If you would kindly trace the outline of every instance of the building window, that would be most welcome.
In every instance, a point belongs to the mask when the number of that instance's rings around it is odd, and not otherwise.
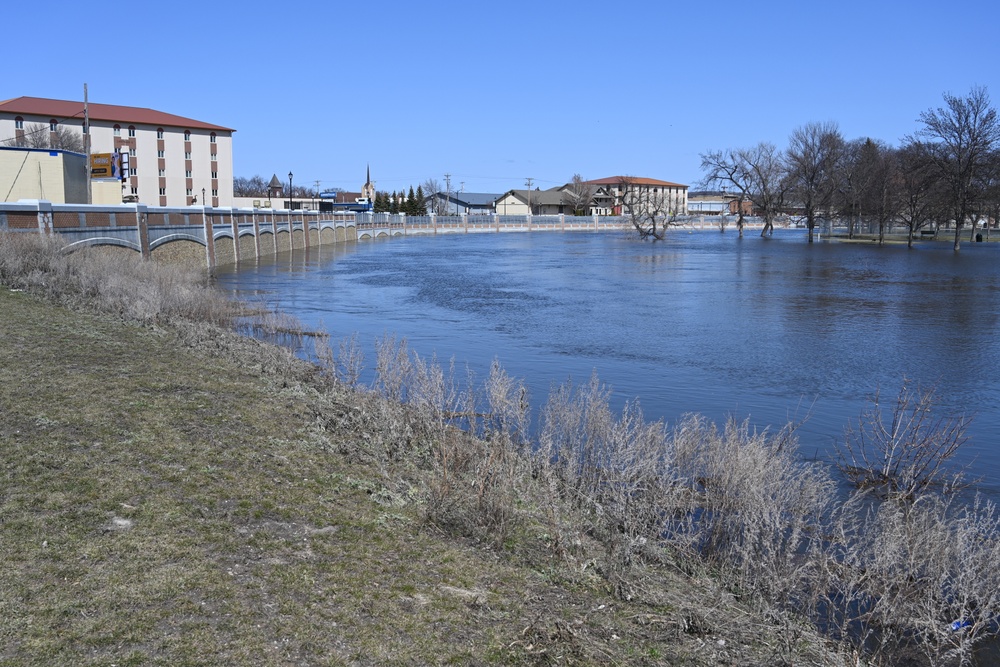
[[[19,116],[15,118],[15,129],[19,130],[23,130],[24,128],[24,122],[22,117]]]
[[[164,158],[165,156],[165,151],[161,149],[157,151],[157,157],[160,158]]]
[[[213,197],[217,197],[218,195],[218,191],[217,189],[213,189],[212,191],[212,195]]]
[[[210,142],[211,144],[215,144],[216,142],[216,135],[213,131],[210,136]]]
[[[136,129],[133,125],[128,128],[128,136],[131,137],[135,137],[136,135]]]
[[[131,168],[130,169],[130,175],[132,176],[136,176],[137,174],[137,168],[133,167]]]
[[[132,187],[131,188],[131,194],[136,195],[138,194],[138,188],[134,186]]]
[[[164,137],[164,132],[163,128],[158,128],[157,131],[157,139],[163,139]]]
[[[55,132],[57,131],[57,127],[58,121],[54,119],[51,119],[49,125],[50,123],[50,132]]]
[[[130,148],[129,153],[130,157],[136,157],[136,149],[134,148]]]
[[[212,171],[211,174],[211,178],[214,179],[218,179],[218,172],[216,171]]]
[[[159,174],[158,172],[159,177],[165,177],[165,169],[159,169]]]
[[[184,134],[184,140],[186,141],[190,141],[191,137],[191,132],[187,129]]]
[[[216,153],[212,153],[211,156],[211,161],[217,161],[217,155]]]
[[[193,189],[191,188],[187,188],[186,193],[186,195],[190,197],[191,196],[193,195]]]
[[[161,196],[165,196],[166,192],[166,188],[165,187],[161,187],[160,189],[159,187],[159,195]]]
[[[120,125],[116,124],[115,124],[113,128],[113,135],[116,137],[120,137],[121,133],[121,129]]]
[[[186,178],[192,178],[192,171],[190,170],[186,170],[185,174]]]
[[[185,154],[185,160],[191,160],[192,156],[191,152],[190,151],[186,151]]]

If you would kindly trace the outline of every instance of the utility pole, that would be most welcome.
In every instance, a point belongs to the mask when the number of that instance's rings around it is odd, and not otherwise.
[[[532,215],[531,200],[531,187],[533,182],[533,178],[527,176],[526,181],[527,193],[528,216]]]
[[[450,178],[451,177],[450,173],[446,173],[444,176],[446,180],[446,189],[447,193],[446,198],[446,204],[449,215],[451,213],[451,209],[450,194],[451,193]]]
[[[86,175],[87,193],[87,197],[86,202],[88,205],[92,203],[92,185],[91,181],[92,177],[91,156],[90,158],[91,148],[91,140],[89,122],[88,91],[88,86],[84,82],[84,122],[83,131]]]
[[[316,208],[316,199],[319,195],[319,188],[321,181],[319,180],[315,180],[315,190],[313,202],[313,207],[315,211]]]

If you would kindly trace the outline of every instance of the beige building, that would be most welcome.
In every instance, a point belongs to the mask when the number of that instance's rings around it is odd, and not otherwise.
[[[593,212],[603,215],[622,215],[629,204],[643,208],[660,210],[671,215],[686,215],[688,211],[688,186],[646,177],[622,176],[615,176],[584,182],[596,189],[593,201]]]
[[[91,153],[121,152],[128,155],[128,171],[121,189],[122,197],[153,206],[181,206],[206,203],[212,206],[233,206],[232,129],[150,109],[92,103],[87,105],[91,139]],[[28,97],[0,101],[0,144],[11,146],[38,146],[38,137],[29,133],[47,130],[54,146],[61,128],[69,128],[83,137],[84,104],[80,102]],[[20,184],[21,176],[13,187],[29,186],[30,182]],[[107,180],[96,191],[107,192]],[[36,190],[36,196],[21,198],[42,198]]]

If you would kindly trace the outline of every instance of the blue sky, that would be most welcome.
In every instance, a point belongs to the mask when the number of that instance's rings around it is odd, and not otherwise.
[[[397,190],[451,173],[452,189],[494,193],[522,187],[529,176],[542,189],[568,182],[575,172],[592,179],[627,173],[694,185],[701,177],[699,153],[771,141],[783,148],[792,129],[812,121],[836,121],[847,138],[870,136],[894,144],[917,129],[919,113],[942,104],[942,93],[966,94],[973,85],[987,86],[996,107],[1000,101],[1000,5],[992,0],[931,2],[662,2],[394,2],[223,2],[178,0],[170,3],[15,3],[5,9],[4,72],[0,82],[0,100],[24,95],[79,100],[86,82],[91,102],[147,107],[234,128],[234,173],[239,176],[295,174],[295,183],[359,190],[368,163],[379,190]]]

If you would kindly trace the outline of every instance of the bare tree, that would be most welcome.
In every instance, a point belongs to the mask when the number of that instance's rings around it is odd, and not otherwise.
[[[621,202],[624,213],[638,233],[641,240],[664,240],[667,227],[676,224],[678,213],[676,200],[663,188],[640,183],[635,177],[625,176],[617,183],[621,196]]]
[[[751,148],[737,151],[736,156],[744,165],[748,181],[748,193],[756,211],[763,217],[764,223],[761,233],[761,238],[773,233],[774,221],[782,209],[787,185],[781,154],[772,143],[762,142]]]
[[[428,198],[432,198],[433,202],[433,212],[437,215],[447,215],[447,204],[443,201],[437,195],[444,192],[439,181],[433,178],[427,178],[422,185],[424,195]]]
[[[919,142],[909,142],[895,152],[897,186],[896,190],[898,218],[908,230],[908,246],[912,247],[915,234],[941,216],[941,211],[944,200],[942,181],[938,178],[925,146]]]
[[[587,215],[593,200],[596,190],[595,186],[584,181],[580,174],[574,174],[573,178],[563,192],[563,200],[567,206],[571,207],[575,216]]]
[[[830,208],[836,186],[836,168],[845,143],[835,123],[822,123],[811,123],[796,129],[791,136],[785,156],[791,190],[804,210],[808,231],[808,242],[813,242],[817,216]]]
[[[980,194],[976,187],[977,175],[985,169],[991,153],[1000,143],[1000,119],[991,104],[987,90],[983,87],[974,87],[966,97],[960,97],[948,93],[944,94],[945,106],[923,112],[918,119],[925,126],[917,132],[917,140],[923,140],[928,154],[937,174],[947,185],[949,202],[955,224],[954,250],[959,250],[961,229],[971,218],[976,200]]]
[[[860,172],[863,176],[862,187],[859,192],[862,212],[877,226],[879,244],[884,245],[885,235],[896,216],[898,199],[896,193],[898,182],[896,171],[898,163],[894,158],[894,151],[883,143],[867,139],[862,145],[859,154]]]
[[[848,222],[848,237],[853,239],[862,217],[862,201],[868,188],[871,175],[864,157],[864,151],[871,139],[857,139],[846,143],[844,149],[837,173],[837,186],[835,196],[835,202],[841,214]]]
[[[233,186],[234,196],[239,197],[266,197],[268,194],[268,188],[267,183],[259,174],[249,178],[243,177],[238,177],[234,178]]]
[[[752,174],[746,159],[748,152],[740,150],[727,149],[723,150],[710,151],[701,155],[701,167],[705,172],[704,183],[707,188],[721,187],[733,193],[737,204],[737,219],[736,224],[739,236],[743,236],[744,220],[744,202],[751,200]]]
[[[65,150],[80,153],[84,152],[85,148],[82,132],[78,132],[66,125],[57,124],[54,132],[48,124],[33,123],[26,125],[22,135],[5,140],[2,144],[11,146],[31,148]]]

